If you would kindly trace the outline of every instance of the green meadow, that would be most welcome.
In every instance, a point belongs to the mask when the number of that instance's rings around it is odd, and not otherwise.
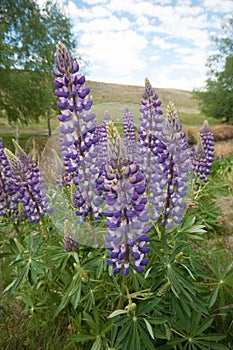
[[[143,86],[137,86],[114,84],[90,81],[87,81],[86,86],[89,86],[91,90],[90,95],[93,101],[92,111],[96,114],[98,120],[100,123],[106,110],[110,114],[115,121],[117,125],[121,123],[121,120],[125,107],[128,107],[133,114],[137,124],[140,113],[139,109],[140,107],[141,95],[143,91]],[[197,99],[193,98],[191,91],[172,89],[160,89],[155,87],[155,89],[162,101],[162,108],[165,114],[167,102],[172,101],[175,105],[180,119],[184,129],[191,127],[197,127],[201,126],[206,118],[203,114],[200,113]],[[47,135],[47,121],[41,117],[39,123],[30,123],[27,125],[18,125],[19,143],[28,151],[30,148],[32,139],[37,136]],[[16,138],[16,127],[13,123],[11,126],[5,118],[0,118],[0,134],[3,139],[5,147],[12,149],[12,138]],[[58,113],[55,106],[51,120],[52,130],[55,131],[59,124],[55,114]],[[219,121],[212,118],[208,120],[210,125],[216,125]]]

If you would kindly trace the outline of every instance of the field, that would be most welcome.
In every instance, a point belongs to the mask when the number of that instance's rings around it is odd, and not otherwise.
[[[136,122],[138,121],[141,96],[143,90],[143,86],[133,86],[103,83],[99,82],[87,81],[86,87],[87,86],[91,87],[91,95],[93,102],[93,112],[97,114],[97,119],[101,121],[105,112],[108,111],[116,122],[120,122],[123,113],[126,106],[130,109],[134,116]],[[188,91],[172,89],[156,89],[159,96],[162,101],[163,110],[165,111],[168,101],[172,101],[176,107],[181,121],[185,128],[198,126],[201,126],[206,116],[201,115],[198,108],[198,101],[192,97],[192,93]],[[47,134],[47,123],[45,119],[41,118],[40,123],[36,124],[31,123],[27,126],[19,126],[19,139],[22,146],[25,146],[28,140],[32,137]],[[11,139],[15,137],[15,126],[7,124],[9,123],[4,118],[0,118],[0,133],[3,138],[5,146],[11,148],[12,146]],[[56,118],[56,112],[54,112],[51,121],[52,130],[56,130],[58,126],[58,122]],[[211,125],[216,125],[218,121],[210,118],[209,123]]]

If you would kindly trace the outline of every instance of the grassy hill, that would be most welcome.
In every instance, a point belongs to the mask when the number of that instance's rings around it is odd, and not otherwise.
[[[140,103],[144,86],[137,86],[114,84],[99,82],[87,81],[86,86],[89,86],[91,90],[90,95],[93,101],[93,112],[97,114],[97,119],[101,122],[105,111],[109,112],[116,123],[120,123],[125,107],[127,106],[133,114],[136,122],[138,122]],[[199,127],[207,117],[199,113],[198,101],[192,97],[192,93],[190,91],[175,89],[163,89],[154,87],[159,96],[162,101],[162,108],[165,114],[167,101],[172,101],[175,105],[184,128],[194,127]],[[19,129],[20,137],[20,144],[24,147],[29,139],[41,135],[47,135],[47,128],[46,121],[41,117],[40,124],[35,124],[31,123],[27,126],[23,126]],[[0,135],[3,139],[4,143],[6,147],[12,148],[11,139],[15,137],[15,126],[8,124],[7,120],[0,118]],[[55,114],[51,122],[53,131],[57,128],[59,124]],[[214,125],[219,122],[211,118],[209,121],[210,125]]]
[[[134,115],[136,119],[139,114],[139,108],[141,99],[141,95],[143,91],[143,86],[138,86],[114,84],[90,81],[87,81],[87,85],[91,88],[91,94],[93,101],[93,110],[97,115],[97,119],[101,118],[105,110],[108,110],[114,119],[120,118],[125,107],[128,106],[128,107]],[[154,87],[159,96],[162,101],[162,107],[165,113],[167,103],[171,101],[175,104],[180,118],[183,124],[191,126],[198,126],[202,124],[206,117],[200,114],[199,108],[197,100],[192,97],[192,92],[184,90],[174,89],[163,89]],[[216,124],[216,120],[211,120],[209,123]]]

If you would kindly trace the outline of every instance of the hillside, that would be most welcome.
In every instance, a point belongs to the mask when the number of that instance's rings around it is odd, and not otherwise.
[[[99,122],[101,122],[104,114],[107,110],[109,112],[116,123],[120,126],[124,109],[127,106],[133,114],[136,123],[137,125],[140,114],[139,110],[140,106],[141,97],[144,87],[140,86],[124,85],[90,81],[87,80],[86,85],[91,88],[90,96],[93,101],[93,106],[92,110],[96,115]],[[175,105],[180,119],[184,129],[195,128],[192,133],[196,134],[206,117],[199,112],[198,101],[192,97],[191,91],[188,91],[176,89],[163,89],[154,87],[159,96],[162,101],[162,108],[165,114],[168,101],[172,101]],[[45,118],[40,118],[40,122],[37,124],[33,123],[19,128],[19,136],[21,145],[25,146],[28,140],[40,135],[47,135],[47,126]],[[3,139],[6,147],[12,148],[11,139],[16,137],[15,132],[15,126],[9,124],[5,118],[1,118],[0,123],[0,135]],[[51,121],[52,130],[55,131],[59,124],[56,116],[58,110],[54,107],[54,115]],[[211,126],[218,124],[218,121],[210,118],[208,120]]]
[[[124,85],[107,83],[91,81],[87,81],[86,85],[90,87],[91,91],[90,95],[92,96],[93,102],[93,106],[101,104],[112,102],[119,102],[126,105],[130,104],[134,104],[139,106],[141,100],[141,96],[144,87],[140,86]],[[166,89],[158,88],[154,87],[159,96],[163,103],[163,110],[169,101],[171,101],[174,103],[178,111],[183,115],[185,114],[190,116],[199,115],[198,101],[192,97],[192,92],[190,91],[175,89]]]

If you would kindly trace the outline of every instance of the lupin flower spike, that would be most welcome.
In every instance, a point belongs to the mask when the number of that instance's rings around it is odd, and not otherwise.
[[[53,209],[48,206],[48,200],[42,188],[43,181],[38,167],[24,151],[17,142],[13,140],[17,155],[13,154],[10,150],[6,150],[6,154],[14,177],[14,184],[17,190],[17,198],[18,202],[22,204],[24,208],[23,211],[30,223],[36,223],[40,221],[40,218],[44,216],[46,212],[49,212]]]
[[[199,138],[197,147],[193,150],[192,160],[192,164],[194,172],[198,175],[199,179],[204,181],[205,182],[209,181],[207,175],[211,174],[210,173],[210,169],[211,169],[214,158],[214,136],[211,130],[207,121],[203,122],[203,126],[200,131],[200,136]]]
[[[162,224],[171,227],[173,223],[181,223],[183,212],[186,205],[185,198],[188,188],[187,183],[189,179],[190,165],[190,156],[189,147],[185,132],[182,130],[182,126],[179,120],[174,104],[169,101],[164,126],[162,132],[162,141],[166,146],[167,152],[167,157],[161,161],[161,170],[163,167],[164,178],[166,178],[166,184],[162,178],[160,183],[159,181],[157,190],[160,194],[160,198],[156,198],[158,202],[164,203],[163,216]],[[156,209],[156,201],[155,204],[154,202]]]
[[[106,237],[106,246],[109,250],[109,258],[106,262],[113,267],[113,273],[117,274],[122,271],[124,275],[128,275],[131,264],[137,272],[144,272],[144,267],[148,262],[148,258],[145,258],[145,254],[151,250],[146,245],[149,241],[150,237],[147,235],[151,228],[147,224],[149,218],[146,206],[147,200],[144,196],[146,189],[145,178],[140,170],[139,165],[127,159],[127,154],[119,134],[114,124],[110,122],[107,124],[108,142],[109,149],[108,154],[108,161],[103,167],[103,171],[98,183],[105,202],[105,207],[104,214],[107,219],[105,223],[108,229]]]
[[[132,114],[128,108],[129,107],[126,107],[123,116],[123,124],[124,140],[125,146],[127,150],[129,158],[129,159],[134,160],[136,160],[137,156],[137,146],[136,139],[135,128],[134,119]]]
[[[0,137],[0,216],[8,217],[9,218],[13,218],[18,209],[17,202],[17,190],[15,185],[15,181],[14,174],[13,174],[8,160],[4,149],[2,140]]]
[[[78,73],[79,68],[77,63],[73,60],[64,44],[60,42],[57,45],[57,57],[56,61],[57,67],[54,72],[55,77],[54,84],[56,88],[55,93],[59,99],[57,105],[61,110],[61,114],[57,115],[60,122],[61,140],[61,146],[64,166],[66,173],[67,185],[71,185],[72,181],[77,187],[77,193],[73,195],[76,200],[77,206],[76,213],[78,217],[78,222],[81,223],[88,217],[92,220],[99,215],[98,209],[92,200],[95,196],[95,182],[98,175],[98,136],[96,130],[96,117],[91,111],[92,102],[88,97],[90,89],[85,87],[85,77]]]

